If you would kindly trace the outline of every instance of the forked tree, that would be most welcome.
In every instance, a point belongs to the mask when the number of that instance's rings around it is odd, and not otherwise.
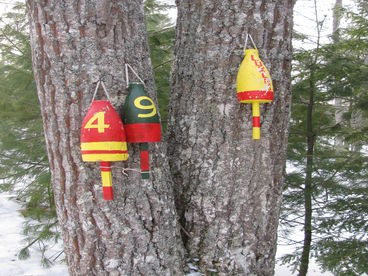
[[[135,171],[129,171],[129,177],[122,175],[120,167],[139,168],[137,146],[130,145],[130,160],[124,164],[119,162],[113,170],[113,182],[116,200],[109,202],[103,201],[98,165],[82,163],[79,146],[81,122],[91,102],[94,88],[98,80],[102,77],[111,95],[114,107],[120,107],[125,97],[124,63],[130,63],[140,73],[152,98],[156,99],[145,26],[142,0],[96,1],[55,1],[28,0],[33,64],[42,114],[58,217],[60,223],[70,275],[183,275],[182,259],[183,253],[176,214],[170,173],[174,180],[175,197],[186,246],[191,257],[199,257],[201,272],[214,271],[232,275],[273,275],[277,233],[290,111],[290,78],[292,11],[294,0],[270,1],[253,0],[215,1],[177,1],[178,17],[170,110],[168,155],[171,167],[170,172],[163,144],[152,146],[151,179],[143,181]],[[251,33],[274,80],[275,98],[273,103],[262,107],[261,141],[253,141],[251,133],[251,106],[240,106],[236,98],[235,81],[237,70],[242,58],[245,36],[247,32]]]
[[[291,93],[290,86],[292,19],[294,0],[269,1],[261,0],[248,1],[244,0],[223,1],[217,0],[195,0],[191,1],[177,0],[178,13],[176,33],[175,58],[171,84],[168,130],[168,152],[180,221],[184,229],[182,233],[190,257],[199,259],[199,265],[202,271],[215,271],[230,275],[272,275],[274,269],[278,221],[282,195],[283,174],[285,167],[288,131],[289,126]],[[271,73],[275,92],[275,98],[272,104],[264,104],[261,108],[261,140],[252,140],[252,113],[250,105],[240,105],[237,100],[235,82],[239,65],[243,57],[243,49],[247,32],[253,36],[261,57]]]

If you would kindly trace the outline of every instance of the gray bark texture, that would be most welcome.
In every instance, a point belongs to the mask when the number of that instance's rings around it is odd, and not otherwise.
[[[42,113],[58,218],[62,231],[65,252],[70,275],[182,275],[182,250],[178,227],[168,164],[162,143],[158,143],[150,146],[151,165],[151,179],[142,181],[138,172],[128,170],[129,178],[123,175],[120,168],[113,168],[113,187],[115,195],[115,201],[103,201],[102,188],[98,163],[85,163],[81,161],[80,142],[81,121],[88,110],[97,81],[102,78],[112,98],[112,103],[117,109],[121,106],[127,93],[125,88],[124,67],[125,62],[131,64],[146,82],[148,93],[156,102],[156,95],[150,59],[142,0],[119,0],[115,1],[99,0],[80,1],[28,0],[27,4],[29,12],[33,66]],[[129,161],[112,163],[113,166],[139,169],[138,146],[129,144]],[[100,91],[98,98],[103,97]]]
[[[187,1],[177,0],[178,14],[176,33],[175,58],[171,82],[171,94],[169,111],[168,142],[169,161],[174,181],[177,207],[182,225],[186,249],[192,259],[198,258],[201,271],[205,274],[215,270],[221,275],[273,275],[274,270],[278,222],[282,195],[283,174],[285,165],[290,112],[291,91],[290,87],[292,18],[294,0],[267,1],[263,0],[200,0]],[[244,54],[243,49],[247,31],[251,34],[257,44],[260,54],[273,79],[275,98],[273,104],[261,104],[261,140],[252,140],[252,116],[251,105],[238,103],[236,92],[236,75]]]

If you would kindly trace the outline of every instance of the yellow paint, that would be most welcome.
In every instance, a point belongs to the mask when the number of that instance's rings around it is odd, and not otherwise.
[[[260,117],[260,107],[259,102],[252,102],[252,113],[253,117]]]
[[[259,140],[260,138],[260,128],[258,127],[253,127],[253,139],[255,140]]]
[[[104,187],[112,187],[112,176],[111,171],[101,171],[102,185]]]
[[[127,150],[127,143],[125,142],[84,142],[86,143],[81,143],[81,149],[82,151],[89,150]]]
[[[259,57],[257,49],[246,49],[245,52],[245,56],[240,66],[237,77],[237,92],[254,91],[264,91],[266,92],[270,90],[273,91],[273,87],[271,78],[269,73],[267,69]],[[261,102],[271,102],[268,100],[258,100]],[[253,102],[248,100],[243,102]]]
[[[128,159],[128,153],[123,153],[125,154],[82,154],[82,160],[85,162],[92,162],[117,161],[124,161]]]
[[[156,108],[152,99],[146,96],[139,96],[141,97],[137,97],[134,101],[134,105],[139,109],[146,110],[152,110],[151,112],[147,114],[141,113],[138,114],[138,117],[141,118],[146,118],[153,117],[157,112]],[[148,105],[143,105],[141,102],[144,100],[146,100],[150,102],[152,104]]]
[[[252,105],[252,113],[253,117],[260,117],[260,109],[259,102],[253,102]],[[253,139],[260,139],[260,127],[253,127]]]
[[[260,100],[241,100],[240,103],[250,103],[248,104],[256,102],[261,103],[270,103],[273,101],[271,100],[267,100],[264,99]]]
[[[98,133],[104,133],[105,129],[105,128],[109,128],[110,126],[109,124],[105,124],[105,116],[104,112],[96,112],[86,124],[85,127],[87,129],[96,128],[98,129]],[[94,122],[97,121],[97,123]]]

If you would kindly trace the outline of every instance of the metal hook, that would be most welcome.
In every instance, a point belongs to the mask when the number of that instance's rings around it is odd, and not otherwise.
[[[129,177],[128,173],[126,171],[124,167],[122,170],[122,174],[127,177]]]

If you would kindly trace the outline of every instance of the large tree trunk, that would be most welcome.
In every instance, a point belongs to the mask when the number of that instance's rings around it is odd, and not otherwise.
[[[278,221],[282,195],[283,173],[285,166],[291,95],[290,86],[292,15],[294,0],[269,1],[259,0],[248,1],[242,0],[227,1],[213,0],[191,1],[177,0],[178,12],[175,52],[175,60],[173,69],[168,134],[169,143],[168,152],[172,174],[174,178],[177,206],[189,255],[200,259],[199,264],[203,272],[214,269],[227,275],[272,275],[274,271]],[[235,81],[239,65],[243,57],[243,49],[247,30],[251,33],[260,51],[260,55],[272,75],[275,91],[274,103],[261,106],[262,121],[260,141],[252,140],[252,123],[251,106],[237,103]]]
[[[126,94],[124,76],[124,63],[128,62],[138,71],[146,82],[150,96],[156,100],[156,94],[150,61],[142,0],[121,0],[117,1],[97,0],[85,1],[27,0],[29,10],[33,66],[42,113],[55,198],[57,214],[62,231],[65,252],[69,269],[70,275],[180,275],[182,270],[181,256],[182,252],[176,220],[176,214],[167,161],[161,143],[151,147],[151,165],[152,171],[150,180],[141,180],[139,173],[129,170],[129,177],[124,176],[119,168],[113,168],[113,186],[115,194],[115,201],[104,201],[98,164],[81,162],[80,135],[81,122],[91,102],[95,86],[99,78],[103,78],[113,100],[115,108],[121,105]],[[129,145],[130,160],[126,163],[112,163],[116,166],[128,166],[132,168],[139,168],[137,146]]]

